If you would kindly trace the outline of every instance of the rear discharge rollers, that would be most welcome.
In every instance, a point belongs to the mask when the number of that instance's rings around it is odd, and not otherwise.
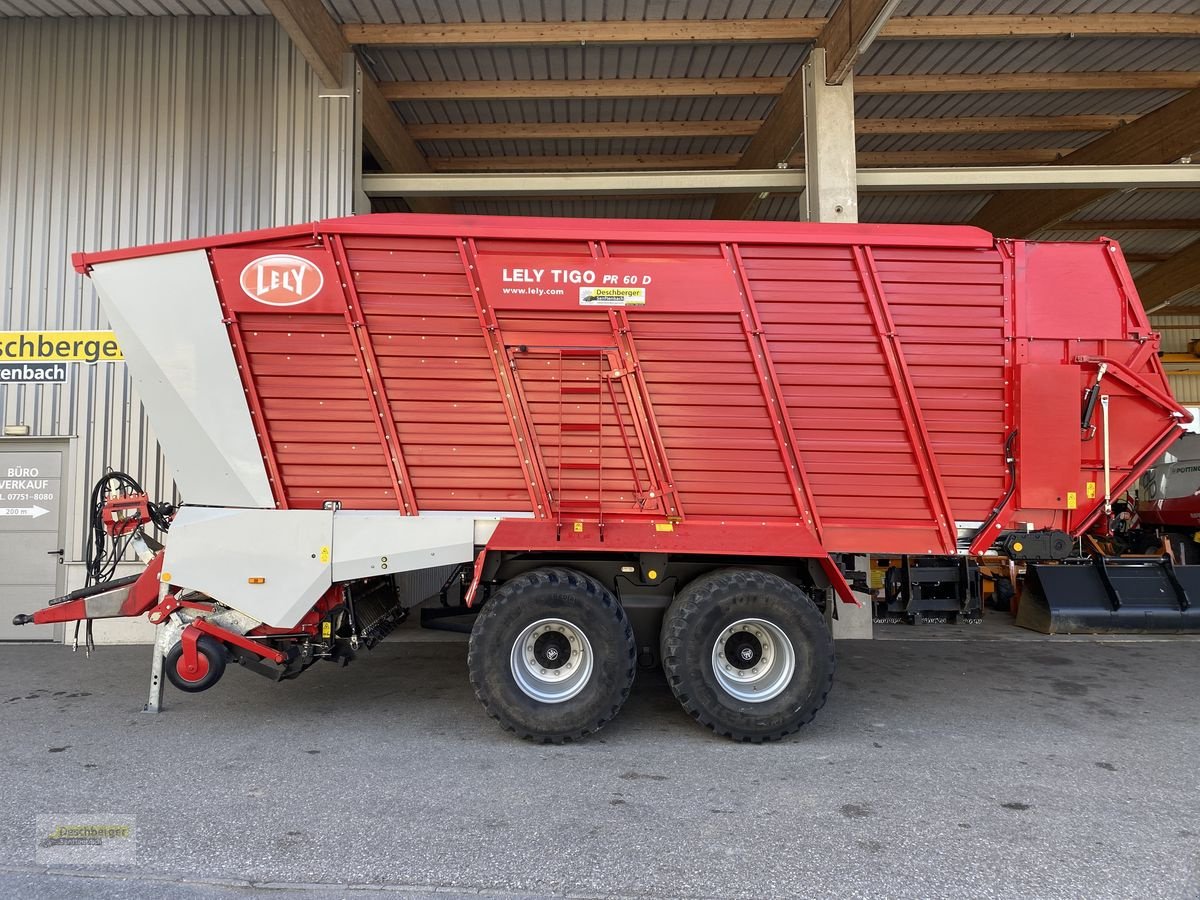
[[[661,630],[661,656],[668,683],[684,709],[701,724],[734,740],[757,742],[779,739],[810,721],[826,700],[834,670],[834,646],[820,611],[800,589],[774,574],[748,569],[725,569],[702,576],[686,586],[667,610]],[[595,579],[570,569],[546,568],[520,575],[503,585],[486,604],[472,631],[468,661],[472,684],[488,712],[508,729],[527,739],[556,743],[583,737],[615,717],[628,695],[635,675],[636,648],[632,629],[616,597]]]

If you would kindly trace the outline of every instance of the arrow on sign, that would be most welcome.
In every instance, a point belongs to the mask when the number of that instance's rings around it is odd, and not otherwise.
[[[0,516],[30,517],[35,519],[50,512],[49,510],[36,505],[31,507],[17,508],[0,508]]]

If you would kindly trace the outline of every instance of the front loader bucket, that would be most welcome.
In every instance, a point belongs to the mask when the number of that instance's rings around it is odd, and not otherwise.
[[[1029,565],[1016,621],[1017,625],[1047,634],[1102,633],[1200,633],[1200,566],[1175,567],[1167,557],[1114,558],[1098,556],[1085,562]]]

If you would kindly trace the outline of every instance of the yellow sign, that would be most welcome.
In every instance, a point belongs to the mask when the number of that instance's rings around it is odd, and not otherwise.
[[[1092,481],[1086,482],[1086,495],[1087,499],[1096,499],[1097,489],[1097,483]]]
[[[1066,507],[1069,510],[1077,509],[1077,492],[1067,492]]]
[[[124,357],[112,331],[0,331],[0,362],[84,362],[88,363],[122,361]]]
[[[673,523],[667,522],[665,523],[655,523],[655,528],[657,532],[673,532],[674,528]]]

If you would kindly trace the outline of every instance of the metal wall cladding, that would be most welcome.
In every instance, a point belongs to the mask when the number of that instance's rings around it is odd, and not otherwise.
[[[352,117],[347,98],[319,98],[318,85],[303,59],[271,18],[8,19],[0,23],[0,82],[9,87],[0,100],[0,271],[3,275],[0,330],[107,328],[90,282],[70,269],[70,252],[129,246],[277,225],[349,213],[353,168]],[[109,466],[131,472],[157,498],[171,497],[170,472],[122,364],[74,365],[66,385],[0,386],[0,414],[6,424],[27,423],[35,435],[76,435],[76,497]],[[79,510],[69,557],[80,558],[85,525]]]
[[[1152,326],[1162,335],[1161,350],[1167,353],[1187,353],[1189,341],[1200,339],[1200,315],[1157,315],[1151,317]],[[1196,365],[1172,366],[1168,368],[1168,377],[1173,392],[1181,404],[1192,406],[1200,405],[1200,376],[1193,375],[1171,374],[1172,369],[1183,368],[1191,370],[1200,369],[1200,359]],[[1200,305],[1200,291],[1191,291],[1172,301],[1172,309]]]

